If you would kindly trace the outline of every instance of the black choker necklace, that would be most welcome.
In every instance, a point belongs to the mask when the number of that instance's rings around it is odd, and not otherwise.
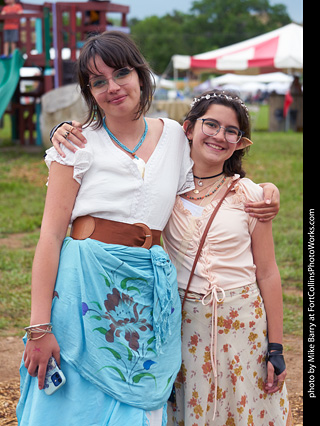
[[[220,173],[212,176],[206,177],[199,177],[195,175],[194,174],[194,178],[198,179],[198,185],[200,186],[204,185],[203,184],[202,180],[214,178],[219,176],[223,174],[224,173],[223,171]]]

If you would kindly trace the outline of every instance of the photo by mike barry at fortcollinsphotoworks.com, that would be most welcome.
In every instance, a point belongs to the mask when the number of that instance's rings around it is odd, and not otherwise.
[[[305,294],[306,298],[305,305],[305,318],[304,320],[305,330],[304,334],[305,338],[305,350],[304,348],[305,358],[304,368],[306,376],[304,384],[306,392],[304,392],[305,397],[304,401],[307,402],[316,401],[317,396],[316,387],[317,366],[316,363],[316,331],[317,327],[316,314],[316,250],[316,220],[315,209],[308,209],[308,222],[306,227],[307,234],[305,240],[306,249],[305,268],[306,277],[307,287],[305,284]]]

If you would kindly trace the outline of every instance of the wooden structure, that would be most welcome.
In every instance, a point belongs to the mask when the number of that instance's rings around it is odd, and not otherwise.
[[[28,98],[33,101],[27,105],[20,98],[26,97],[26,93],[21,92],[19,83],[10,106],[6,111],[14,117],[13,134],[13,139],[19,139],[21,144],[35,144],[33,133],[37,125],[32,121],[42,95],[48,91],[74,81],[73,69],[78,53],[88,36],[93,33],[100,33],[109,29],[120,29],[112,24],[115,19],[123,31],[129,32],[127,25],[128,6],[114,4],[110,1],[89,1],[84,3],[71,2],[47,3],[40,5],[21,3],[24,10],[22,14],[0,15],[0,29],[5,19],[19,17],[20,21],[18,48],[25,57],[24,67],[37,67],[40,71],[38,76],[21,77],[20,82],[31,80],[34,84],[35,89],[27,93]],[[0,31],[0,52],[3,52],[3,32]],[[28,137],[24,136],[27,131]]]

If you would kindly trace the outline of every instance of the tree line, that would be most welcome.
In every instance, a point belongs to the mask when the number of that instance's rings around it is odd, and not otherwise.
[[[154,71],[159,74],[163,73],[170,62],[171,57],[175,54],[188,55],[193,55],[227,46],[257,36],[284,26],[291,22],[286,6],[282,4],[270,5],[269,0],[195,0],[188,13],[176,11],[161,17],[151,16],[142,20],[134,19],[130,20],[129,24],[132,36],[138,45]]]

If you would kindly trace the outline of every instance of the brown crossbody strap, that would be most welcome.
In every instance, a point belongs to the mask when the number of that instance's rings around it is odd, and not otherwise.
[[[182,311],[185,301],[190,285],[192,278],[194,274],[195,268],[199,258],[208,232],[210,228],[214,218],[227,195],[232,189],[235,185],[240,179],[239,177],[237,180],[233,181],[215,208],[209,219],[205,229],[201,238],[200,242],[194,261],[190,274],[190,275],[182,303]]]

